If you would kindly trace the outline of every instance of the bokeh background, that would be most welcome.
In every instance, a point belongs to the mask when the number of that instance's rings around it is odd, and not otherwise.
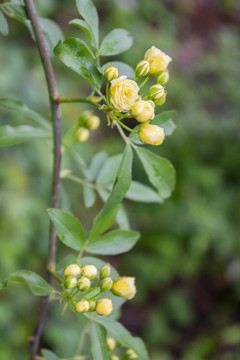
[[[95,0],[100,15],[101,39],[113,28],[122,27],[127,29],[133,34],[135,42],[132,48],[114,59],[126,62],[134,67],[143,57],[145,51],[154,44],[173,58],[170,68],[170,80],[167,86],[168,96],[162,110],[176,110],[176,132],[154,151],[171,160],[177,170],[177,185],[172,197],[163,204],[152,204],[124,201],[132,228],[140,231],[142,235],[136,247],[126,255],[105,258],[123,274],[135,276],[138,290],[137,296],[123,307],[121,321],[133,334],[141,336],[147,344],[152,360],[236,360],[240,359],[240,180],[240,70],[240,4],[238,0],[123,0],[119,1]],[[51,150],[41,141],[0,149],[0,273],[2,279],[8,274],[20,268],[30,269],[44,275],[47,249],[48,221],[45,209],[49,206],[52,164]],[[21,24],[11,19],[9,37],[0,37],[0,97],[8,97],[20,100],[44,115],[48,116],[48,103],[44,77],[38,55],[26,29]],[[32,333],[38,317],[40,302],[23,287],[15,285],[1,292],[0,323],[0,358],[6,360],[15,359],[22,360],[28,358],[28,346],[27,339]],[[54,349],[58,355],[72,357],[79,341],[80,327],[71,314],[61,317],[59,305],[53,305],[44,332],[44,346]],[[58,23],[66,35],[85,37],[83,33],[68,24],[69,20],[78,17],[74,1],[40,0],[37,5],[41,16],[49,17]],[[120,137],[106,126],[106,119],[102,118],[101,129],[92,134],[90,140],[79,148],[88,163],[94,153],[104,149],[109,155],[121,153],[124,145]],[[54,66],[60,91],[63,96],[86,96],[89,91],[87,83],[60,63],[58,59],[54,59]],[[88,211],[83,207],[82,188],[65,180],[63,184],[71,203],[71,208],[86,227],[90,227],[91,221],[102,203],[100,199]],[[85,105],[62,105],[63,126],[65,130],[76,121]],[[17,124],[26,123],[23,115],[0,107],[0,124]],[[134,178],[148,183],[142,168],[136,159],[134,166]],[[60,260],[66,253],[66,249],[61,245],[57,254]],[[71,165],[67,157],[64,161],[65,169]]]

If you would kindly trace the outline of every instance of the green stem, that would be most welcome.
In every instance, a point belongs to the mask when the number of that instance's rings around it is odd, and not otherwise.
[[[109,82],[107,82],[106,87],[106,102],[109,107],[111,106],[109,99]]]
[[[84,185],[85,185],[90,188],[96,190],[103,189],[101,190],[105,189],[103,190],[109,190],[109,188],[106,188],[108,187],[102,185],[98,185],[91,183],[84,179],[79,178],[73,175],[69,175],[71,174],[64,176],[64,179],[68,179],[73,181],[79,184]]]
[[[102,94],[100,90],[96,92],[98,93],[98,95],[106,102],[107,102],[106,99],[106,97]]]
[[[90,97],[84,98],[70,98],[60,97],[59,96],[58,101],[60,104],[69,103],[87,103],[92,105],[98,108],[98,109],[103,105],[101,105],[94,101],[90,99],[88,98]]]
[[[119,119],[115,118],[116,121],[124,128],[130,132],[138,134],[138,132],[130,128],[120,121]]]
[[[126,143],[127,144],[131,143],[130,142],[130,139],[126,136],[121,127],[115,119],[114,122],[114,123],[118,129],[119,132],[123,139]]]
[[[89,240],[86,240],[81,251],[79,253],[77,259],[77,263],[79,263],[81,259],[83,254],[86,249],[89,242]]]
[[[147,83],[150,77],[146,77],[145,79],[139,86],[140,89]]]
[[[123,139],[126,143],[126,144],[130,144],[134,149],[136,149],[136,145],[132,142],[130,138],[126,136],[121,127],[115,119],[114,122],[114,123],[117,127],[119,132]]]

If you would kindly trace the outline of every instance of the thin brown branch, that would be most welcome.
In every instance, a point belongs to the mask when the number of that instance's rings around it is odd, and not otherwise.
[[[58,98],[59,97],[52,65],[48,52],[47,47],[36,10],[33,0],[24,0],[27,12],[31,22],[35,36],[38,49],[45,74],[48,90],[52,123],[53,127],[54,149],[54,162],[53,169],[52,192],[52,200],[51,205],[54,209],[59,207],[60,189],[60,178],[61,156],[61,128],[59,106]],[[43,301],[42,308],[40,315],[39,321],[35,330],[33,339],[31,343],[32,347],[32,359],[35,359],[38,352],[40,340],[46,316],[48,304],[48,297],[45,297]],[[51,271],[51,272],[55,270],[56,254],[56,249],[57,235],[52,222],[50,224],[48,258],[47,269]],[[52,283],[52,276],[49,272],[47,282]]]

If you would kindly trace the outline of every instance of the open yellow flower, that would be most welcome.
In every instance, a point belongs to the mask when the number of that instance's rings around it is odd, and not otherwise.
[[[136,294],[135,279],[134,277],[119,277],[121,278],[117,278],[113,283],[112,289],[110,290],[112,291],[114,295],[120,296],[127,299],[132,299],[135,295]]]
[[[111,81],[110,93],[110,99],[114,107],[121,112],[126,112],[130,110],[133,106],[138,98],[138,94],[139,88],[136,82],[132,80],[128,80],[126,76],[121,76],[117,79],[115,79]]]
[[[171,57],[166,54],[159,49],[153,46],[145,53],[145,60],[149,61],[150,65],[149,74],[153,74],[151,75],[157,74],[167,69],[168,65],[172,60]]]
[[[137,121],[143,123],[153,119],[155,116],[154,109],[155,111],[155,105],[153,101],[149,100],[145,101],[146,100],[138,100],[134,105],[131,110],[132,114],[136,117]]]
[[[140,138],[142,142],[153,145],[161,145],[165,138],[164,129],[156,125],[147,124],[143,124],[140,128],[139,133],[139,138]]]

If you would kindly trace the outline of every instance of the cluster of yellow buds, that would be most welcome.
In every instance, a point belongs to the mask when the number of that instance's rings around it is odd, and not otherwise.
[[[112,66],[106,68],[104,74],[107,81],[111,83],[109,91],[109,101],[115,110],[121,113],[129,113],[126,115],[133,115],[139,123],[143,123],[139,130],[139,136],[142,142],[154,145],[159,145],[164,141],[165,136],[163,128],[158,126],[149,124],[149,122],[155,118],[155,107],[163,105],[166,99],[167,93],[163,85],[167,83],[169,79],[168,65],[172,61],[171,57],[166,54],[154,46],[145,53],[144,59],[139,62],[136,67],[136,76],[134,80],[130,80],[125,76],[119,76],[118,69]],[[148,77],[144,81],[142,85],[152,76],[156,76],[156,84],[150,88],[147,96],[143,98],[139,93],[140,88],[135,80],[144,76]]]
[[[113,309],[112,300],[106,297],[96,300],[102,293],[110,290],[114,295],[122,297],[126,299],[132,299],[136,292],[135,283],[135,278],[131,277],[120,277],[114,280],[110,277],[111,269],[109,263],[102,266],[99,271],[95,265],[89,264],[81,267],[77,264],[70,264],[65,268],[64,273],[65,278],[64,283],[64,289],[70,297],[74,304],[75,311],[81,313],[95,311],[100,315],[108,315],[112,313]],[[91,298],[91,291],[93,295]]]
[[[110,356],[110,360],[120,360],[120,357],[119,356],[115,354],[113,354],[121,345],[116,342],[113,338],[109,337],[107,339],[108,352]],[[129,348],[129,349],[126,350],[124,355],[122,357],[121,355],[121,359],[126,359],[124,360],[131,359],[137,359],[137,355],[134,351],[134,350]]]
[[[93,131],[97,129],[100,125],[100,118],[89,111],[85,111],[79,118],[78,123],[78,129],[76,130],[75,137],[78,142],[83,142],[87,141],[90,135],[90,131]]]

